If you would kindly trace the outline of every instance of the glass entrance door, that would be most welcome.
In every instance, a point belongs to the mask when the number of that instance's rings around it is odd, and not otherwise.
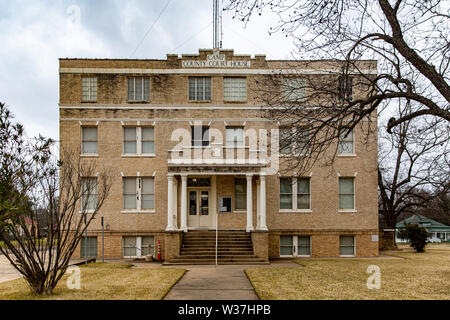
[[[188,205],[189,210],[188,215],[188,227],[210,227],[211,222],[210,215],[210,207],[209,190],[189,190]]]

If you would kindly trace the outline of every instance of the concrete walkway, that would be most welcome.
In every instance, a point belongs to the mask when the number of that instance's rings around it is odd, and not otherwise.
[[[183,268],[187,270],[186,274],[183,277],[172,289],[165,298],[165,300],[259,300],[250,282],[244,272],[245,269],[265,267],[263,268],[271,267],[272,265],[267,265],[262,266],[254,265],[238,265],[206,266],[176,266],[179,268]],[[274,264],[277,267],[299,267],[299,264],[290,263]]]
[[[17,279],[22,277],[10,263],[6,258],[4,255],[0,255],[0,283],[1,283]]]

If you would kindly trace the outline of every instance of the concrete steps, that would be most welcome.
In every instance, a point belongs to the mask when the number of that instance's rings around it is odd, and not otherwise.
[[[163,263],[166,265],[213,265],[216,261],[216,233],[213,231],[188,231],[183,237],[180,255]],[[251,234],[244,231],[220,231],[218,235],[218,247],[217,258],[218,264],[238,265],[239,264],[269,264],[263,258],[259,258],[254,255]]]

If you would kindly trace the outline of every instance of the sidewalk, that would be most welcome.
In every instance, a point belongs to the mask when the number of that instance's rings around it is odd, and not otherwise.
[[[263,267],[255,265],[230,265],[206,266],[176,266],[187,269],[187,272],[183,277],[172,289],[167,295],[164,300],[259,300],[253,288],[244,272],[245,269]],[[299,265],[292,263],[277,264],[272,267],[300,267]],[[270,267],[270,265],[263,265],[264,268]]]
[[[0,283],[1,283],[17,279],[22,277],[16,270],[9,262],[4,255],[0,255]]]

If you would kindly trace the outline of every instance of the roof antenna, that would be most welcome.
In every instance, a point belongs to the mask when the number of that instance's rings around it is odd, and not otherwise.
[[[213,48],[215,51],[221,49],[222,47],[222,12],[220,8],[219,0],[213,0],[213,19],[214,23],[213,38]]]

